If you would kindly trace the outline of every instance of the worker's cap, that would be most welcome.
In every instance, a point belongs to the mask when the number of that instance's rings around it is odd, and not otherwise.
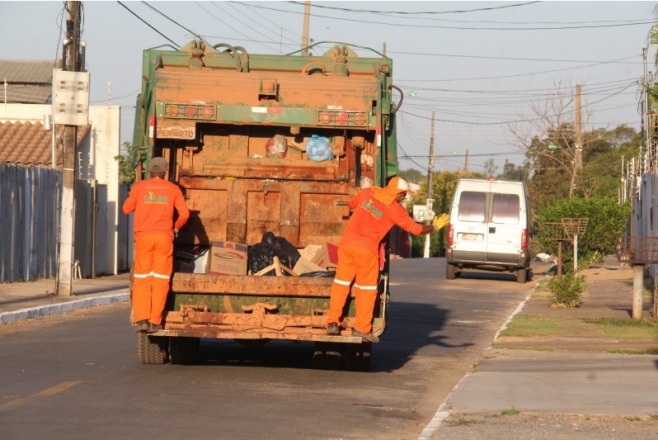
[[[167,164],[164,158],[160,157],[156,157],[151,160],[150,165],[150,171],[158,173],[165,172],[167,167]]]
[[[392,183],[396,185],[396,189],[400,192],[406,192],[410,194],[412,194],[418,191],[419,187],[419,185],[407,182],[407,181],[403,179],[398,177],[394,177],[391,182]],[[397,183],[393,182],[397,179]]]

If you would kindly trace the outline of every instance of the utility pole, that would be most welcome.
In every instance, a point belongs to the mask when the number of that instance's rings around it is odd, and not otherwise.
[[[433,201],[432,178],[434,167],[434,134],[435,112],[432,112],[431,134],[429,148],[429,160],[427,182],[427,188],[426,211],[429,214],[433,211]],[[425,234],[424,253],[424,258],[430,258],[430,244],[431,234]],[[427,214],[426,217],[430,217]]]
[[[74,251],[75,209],[75,162],[77,139],[77,125],[87,125],[88,109],[88,75],[78,78],[75,73],[81,70],[81,57],[80,25],[81,1],[66,1],[67,16],[66,25],[67,33],[64,45],[62,69],[61,73],[56,69],[53,75],[53,117],[55,123],[64,124],[63,143],[62,194],[61,205],[59,239],[59,252],[58,273],[56,285],[56,294],[63,296],[72,296],[72,275]],[[87,102],[86,107],[84,103],[85,97]]]
[[[309,42],[309,32],[310,10],[311,5],[309,0],[305,0],[304,17],[303,27],[302,44],[302,50],[303,48],[302,56],[309,56],[308,48]]]
[[[581,172],[583,167],[582,158],[582,119],[581,114],[582,110],[581,105],[582,85],[578,84],[576,86],[576,94],[575,101],[576,105],[575,122],[575,167],[577,172]]]
[[[573,195],[576,184],[576,177],[582,170],[583,163],[582,162],[582,130],[581,107],[581,100],[582,88],[580,84],[576,84],[576,90],[575,103],[576,107],[575,112],[575,120],[574,129],[575,131],[573,167],[569,195],[570,199]]]

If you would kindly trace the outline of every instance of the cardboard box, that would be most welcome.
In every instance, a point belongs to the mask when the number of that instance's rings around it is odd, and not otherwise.
[[[247,275],[247,266],[248,246],[244,244],[226,241],[212,241],[210,253],[210,272],[229,275]]]
[[[324,267],[319,266],[315,264],[303,257],[300,257],[294,267],[293,272],[298,275],[306,273],[312,272],[327,271]]]
[[[318,266],[325,268],[332,268],[336,267],[338,260],[337,252],[338,248],[335,244],[327,242],[321,246],[315,255],[310,261]]]
[[[311,244],[302,249],[299,249],[300,256],[310,262],[315,256],[322,247],[321,245],[317,245]]]

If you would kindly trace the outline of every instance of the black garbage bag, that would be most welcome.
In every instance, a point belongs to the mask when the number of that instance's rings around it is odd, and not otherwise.
[[[282,263],[292,270],[301,256],[297,248],[290,243],[290,242],[283,237],[277,237],[271,232],[266,232],[263,237],[263,241],[265,241],[275,249],[275,253]]]
[[[262,242],[248,248],[248,267],[251,274],[255,274],[273,263],[273,257],[275,254],[274,248],[266,242]],[[272,270],[262,275],[275,275],[275,271]]]
[[[283,265],[291,269],[293,268],[301,256],[298,250],[288,241],[284,238],[275,236],[272,232],[269,231],[264,234],[260,243],[253,246],[249,249],[248,256],[248,265],[252,275],[265,268],[273,263],[273,256],[277,256]],[[275,271],[271,270],[263,275],[276,275]],[[285,271],[283,271],[284,275],[290,275]]]

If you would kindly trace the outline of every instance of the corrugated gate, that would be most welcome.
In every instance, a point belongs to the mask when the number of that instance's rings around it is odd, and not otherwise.
[[[57,243],[61,204],[60,200],[61,186],[61,172],[47,168],[32,166],[19,166],[8,164],[0,164],[0,282],[13,282],[55,277],[57,270]]]

